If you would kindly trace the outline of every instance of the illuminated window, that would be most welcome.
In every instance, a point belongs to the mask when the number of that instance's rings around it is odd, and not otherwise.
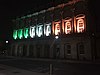
[[[38,37],[41,37],[43,34],[43,25],[40,25],[36,27],[36,33]]]
[[[18,38],[21,39],[23,38],[23,29],[19,29],[18,32]]]
[[[24,38],[28,38],[29,34],[29,30],[30,29],[26,28],[24,30]]]
[[[17,30],[14,30],[13,33],[13,38],[16,39],[17,39]]]
[[[72,29],[71,26],[72,24],[70,20],[66,20],[68,21],[65,21],[64,26],[65,24],[65,32],[66,34],[70,34]]]
[[[78,17],[77,19],[76,17],[77,25],[77,32],[79,33],[84,32],[85,28],[84,17]]]
[[[30,37],[33,38],[35,37],[35,26],[31,27],[30,28]]]
[[[55,35],[59,35],[60,31],[60,23],[56,23],[55,26]]]
[[[44,29],[44,33],[46,36],[50,36],[51,32],[51,23],[47,24],[45,24]]]

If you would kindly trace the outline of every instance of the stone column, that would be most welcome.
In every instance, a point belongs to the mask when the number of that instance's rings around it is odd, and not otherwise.
[[[27,51],[26,56],[29,56],[29,44],[27,44]]]
[[[18,46],[18,44],[16,44],[14,52],[14,55],[17,56]]]
[[[34,52],[33,52],[35,59],[37,56],[36,45],[34,47]]]
[[[64,58],[64,44],[61,44],[60,51],[60,58]]]
[[[45,47],[43,43],[42,48],[42,57],[46,57],[44,55],[44,49]]]

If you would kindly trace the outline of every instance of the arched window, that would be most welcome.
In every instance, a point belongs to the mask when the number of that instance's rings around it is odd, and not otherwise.
[[[24,38],[28,38],[29,34],[29,28],[24,28]]]
[[[35,33],[35,28],[37,27],[33,26],[30,26],[30,37],[33,38],[36,36]]]
[[[64,20],[64,30],[65,34],[70,34],[72,30],[72,19],[67,19],[69,20]]]
[[[83,19],[79,19],[77,22],[77,32],[83,32],[84,30],[84,20]]]
[[[17,32],[19,31],[15,30],[13,32],[13,38],[16,39],[17,39],[17,35],[18,33]]]
[[[77,32],[80,33],[84,32],[85,30],[85,16],[83,15],[80,16],[80,15],[76,17],[76,22]]]
[[[56,22],[55,21],[54,26],[55,35],[59,35],[61,31],[61,30],[60,26],[61,22]]]
[[[44,35],[46,36],[50,36],[51,32],[51,23],[46,23],[44,26]]]
[[[43,25],[41,24],[39,25],[37,25],[36,30],[36,35],[39,37],[43,36]]]
[[[21,39],[23,38],[23,29],[19,29],[18,32],[18,38]]]

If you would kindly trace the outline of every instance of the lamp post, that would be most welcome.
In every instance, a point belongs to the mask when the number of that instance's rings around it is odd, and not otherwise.
[[[50,47],[50,51],[53,46],[55,42],[59,37],[60,36],[56,35]],[[54,65],[50,64],[50,75],[54,74],[53,73],[53,66]]]
[[[55,36],[55,39],[58,39],[59,37],[60,36]]]
[[[8,45],[9,41],[7,40],[4,42],[6,43],[5,46],[4,54],[7,55]]]

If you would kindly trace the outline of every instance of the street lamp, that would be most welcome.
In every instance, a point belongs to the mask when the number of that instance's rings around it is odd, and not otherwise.
[[[6,40],[6,45],[8,42],[8,40]]]
[[[59,37],[60,36],[56,35],[54,40],[50,47],[50,51],[55,42],[55,39],[56,41]],[[50,75],[54,74],[53,73],[53,66],[54,65],[50,64]]]
[[[55,35],[55,39],[58,39],[60,37],[56,36]]]

